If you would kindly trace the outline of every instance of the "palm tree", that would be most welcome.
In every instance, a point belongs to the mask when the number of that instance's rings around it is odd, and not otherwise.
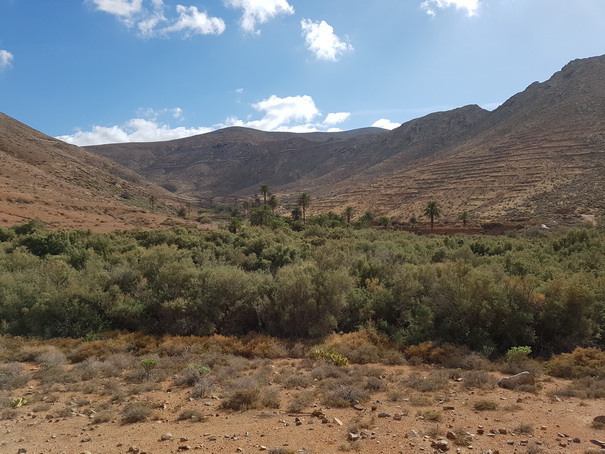
[[[240,219],[236,217],[232,217],[229,222],[228,225],[228,229],[231,233],[236,234],[239,229],[241,228],[242,224],[241,220]]]
[[[347,206],[344,211],[344,214],[346,218],[348,226],[349,224],[350,226],[351,219],[354,211],[353,207],[349,206]]]
[[[268,204],[267,203],[267,197],[269,193],[269,186],[264,184],[260,186],[260,192],[263,196],[264,200],[264,205]]]
[[[431,231],[432,229],[433,231],[434,221],[435,218],[440,216],[441,214],[441,210],[437,202],[435,201],[429,201],[424,211],[424,215],[430,218]]]
[[[386,229],[390,226],[391,222],[391,218],[387,216],[382,216],[378,218],[378,224],[382,226]]]
[[[458,219],[462,221],[463,225],[463,227],[466,227],[467,222],[470,220],[470,215],[467,211],[463,211],[458,217]]]
[[[269,199],[267,203],[268,205],[271,209],[274,214],[275,210],[279,205],[279,201],[276,195],[274,194],[272,194]]]
[[[297,200],[297,204],[302,210],[302,214],[303,224],[305,223],[306,219],[306,209],[309,205],[311,199],[308,193],[302,193]]]

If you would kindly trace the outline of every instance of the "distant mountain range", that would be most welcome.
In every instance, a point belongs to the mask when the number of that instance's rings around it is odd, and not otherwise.
[[[307,192],[312,196],[310,212],[340,211],[351,205],[359,215],[368,209],[377,215],[389,215],[401,221],[420,216],[428,200],[437,200],[443,209],[442,221],[453,223],[461,212],[467,211],[475,221],[531,223],[572,222],[595,219],[605,213],[605,56],[574,60],[543,83],[534,83],[491,112],[474,105],[428,115],[408,122],[391,132],[375,127],[335,133],[301,133],[265,132],[244,128],[228,128],[201,135],[166,142],[113,144],[78,148],[41,134],[6,116],[0,115],[0,150],[4,164],[0,172],[0,207],[20,205],[6,200],[49,200],[46,211],[63,210],[63,217],[75,215],[78,210],[103,213],[112,209],[133,209],[133,203],[122,198],[126,192],[143,199],[151,194],[171,203],[232,204],[255,197],[261,184],[267,184],[285,205],[292,204],[300,193]],[[11,220],[26,216],[32,204],[24,201],[22,213],[0,210],[0,215]],[[146,209],[141,202],[138,207],[142,217]],[[99,208],[107,202],[112,208]]]
[[[241,128],[229,128],[189,138],[157,143],[131,143],[86,147],[90,151],[118,162],[170,191],[208,201],[224,202],[252,196],[265,183],[286,202],[292,202],[300,192],[309,192],[313,199],[311,209],[341,211],[345,205],[353,205],[359,213],[367,210],[404,219],[420,215],[427,200],[438,200],[446,217],[452,219],[465,210],[478,219],[505,219],[522,222],[532,219],[569,220],[602,215],[605,205],[605,56],[571,61],[546,82],[533,84],[491,112],[474,105],[432,114],[406,123],[391,132],[374,128],[337,133],[302,134],[265,132]]]

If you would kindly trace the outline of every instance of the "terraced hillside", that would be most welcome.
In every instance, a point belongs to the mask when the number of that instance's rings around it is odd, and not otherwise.
[[[605,58],[597,57],[572,62],[545,82],[532,84],[525,91],[514,96],[493,112],[488,113],[469,130],[462,140],[442,148],[437,152],[400,166],[397,161],[408,152],[404,146],[398,155],[337,185],[329,196],[316,201],[316,207],[322,210],[337,209],[351,199],[363,200],[359,208],[374,206],[381,212],[403,218],[420,215],[427,201],[434,198],[442,204],[446,220],[453,221],[461,211],[469,211],[476,219],[548,222],[571,222],[601,215],[605,212],[604,194],[605,162]]]
[[[209,201],[226,202],[253,196],[260,184],[268,184],[284,203],[291,202],[303,191],[313,196],[311,211],[342,210],[345,205],[354,206],[358,212],[367,210],[404,219],[420,215],[428,200],[438,200],[443,208],[445,221],[454,222],[459,212],[468,211],[477,220],[507,220],[525,222],[573,222],[593,216],[601,216],[605,208],[603,183],[605,175],[605,56],[572,61],[544,83],[534,83],[492,112],[473,106],[437,113],[409,122],[390,132],[367,130],[345,134],[308,136],[303,134],[271,133],[234,128],[176,141],[151,144],[123,144],[89,147],[91,151],[116,160],[174,192]]]

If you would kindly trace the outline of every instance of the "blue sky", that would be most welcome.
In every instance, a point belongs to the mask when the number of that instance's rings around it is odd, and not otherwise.
[[[265,130],[346,130],[375,125],[389,128],[429,113],[475,103],[492,109],[533,82],[545,80],[571,60],[605,54],[605,0],[113,0],[0,0],[0,110],[43,132],[80,145],[114,142],[164,140],[200,133],[232,125],[247,126]]]

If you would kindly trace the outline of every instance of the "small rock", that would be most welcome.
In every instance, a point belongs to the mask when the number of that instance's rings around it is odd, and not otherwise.
[[[343,424],[342,421],[337,418],[332,419],[335,421],[333,422],[340,426],[344,425]]]
[[[160,441],[168,441],[173,439],[173,435],[170,433],[166,433],[161,436]]]
[[[381,418],[388,418],[392,417],[392,415],[386,412],[382,412],[378,414],[378,417]]]
[[[191,450],[191,447],[187,445],[182,445],[177,448],[180,451],[186,451]]]
[[[453,410],[456,408],[453,406],[445,406],[444,405],[443,410],[450,411],[448,410]]]
[[[358,404],[353,405],[353,407],[355,410],[361,411],[364,411],[365,409],[366,408]]]
[[[259,448],[260,451],[266,451],[268,448],[266,446],[262,445],[260,445]]]
[[[416,438],[420,437],[420,434],[415,430],[411,430],[404,436],[407,438]]]
[[[440,451],[447,451],[450,449],[449,442],[445,440],[438,440],[431,443],[431,447],[432,447]]]
[[[576,437],[572,439],[572,442],[575,443],[581,443],[581,439],[577,437]]]
[[[360,439],[360,435],[356,433],[351,433],[351,431],[348,435],[348,440],[351,441],[356,441]]]
[[[605,424],[605,415],[599,415],[601,416],[597,416],[593,419],[593,423],[601,424]]]
[[[591,439],[590,442],[596,445],[602,447],[600,448],[605,448],[605,441],[595,440],[597,439]]]
[[[499,430],[498,428],[498,433],[501,434],[507,434],[508,432],[506,428],[500,428]]]
[[[403,417],[404,416],[400,413],[396,413],[395,415],[394,413],[393,419],[397,421],[401,421]]]
[[[239,446],[236,450],[236,452],[239,452],[240,453],[245,451],[240,447]]]
[[[455,440],[457,438],[456,434],[452,431],[448,431],[446,434],[446,438],[451,440]]]
[[[19,448],[17,452],[17,454],[23,454],[27,453],[27,449],[25,448]]]
[[[529,371],[525,371],[515,375],[504,378],[498,381],[498,386],[507,389],[513,389],[521,385],[535,385],[535,378]]]

